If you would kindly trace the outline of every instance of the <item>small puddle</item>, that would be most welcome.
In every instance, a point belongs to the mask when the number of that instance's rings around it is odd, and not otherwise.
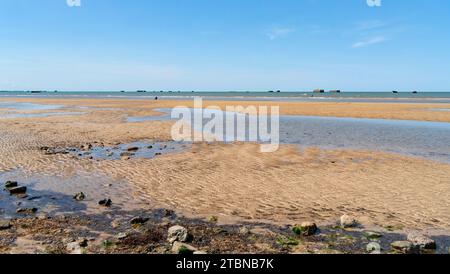
[[[78,115],[82,115],[85,113],[79,112],[49,112],[47,113],[20,113],[0,115],[0,119],[8,119],[27,118],[43,118],[55,116],[65,116]]]
[[[189,143],[172,141],[162,142],[138,141],[125,144],[121,144],[114,146],[93,145],[87,144],[80,147],[60,148],[41,148],[47,155],[58,154],[70,154],[80,158],[85,158],[95,160],[110,160],[131,159],[151,159],[163,155],[182,151],[190,149],[191,145]]]
[[[4,108],[9,109],[20,111],[27,111],[48,110],[55,110],[60,109],[64,107],[63,105],[56,105],[42,104],[32,103],[12,102],[0,102],[0,108]]]

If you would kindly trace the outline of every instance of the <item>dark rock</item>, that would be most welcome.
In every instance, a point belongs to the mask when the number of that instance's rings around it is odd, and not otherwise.
[[[86,197],[84,193],[82,192],[78,193],[73,196],[73,199],[77,201],[81,201],[85,200]]]
[[[15,211],[18,213],[23,214],[33,214],[37,212],[39,210],[36,208],[19,208]]]
[[[169,217],[175,214],[175,212],[173,210],[165,209],[164,208],[163,213],[164,217]]]
[[[110,199],[106,199],[99,201],[99,203],[98,204],[102,206],[109,207],[112,205],[112,200]]]
[[[4,185],[6,189],[14,188],[18,186],[18,183],[14,181],[9,181],[5,182],[5,185]]]
[[[0,230],[5,230],[11,228],[11,224],[10,221],[4,220],[0,220]]]
[[[19,186],[21,187],[14,187],[9,189],[10,194],[12,195],[25,194],[27,191],[27,187],[23,186]]]
[[[133,217],[135,218],[131,219],[130,224],[132,225],[143,224],[147,222],[148,220],[149,222],[149,218],[139,217]]]
[[[139,150],[139,147],[131,147],[126,149],[128,150],[126,151],[131,152],[135,152]]]

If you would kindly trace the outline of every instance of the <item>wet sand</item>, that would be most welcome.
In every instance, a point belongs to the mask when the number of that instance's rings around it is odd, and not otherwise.
[[[112,199],[115,208],[127,210],[153,210],[157,208],[168,208],[187,217],[206,218],[217,215],[219,223],[238,224],[243,222],[288,225],[311,220],[319,224],[334,225],[342,214],[350,214],[366,227],[395,227],[402,231],[417,230],[437,231],[442,234],[450,233],[450,164],[376,151],[326,150],[310,147],[302,151],[292,145],[284,145],[275,153],[261,155],[258,144],[195,144],[191,148],[153,158],[107,159],[92,159],[66,154],[45,154],[41,147],[60,148],[79,147],[87,144],[107,146],[116,146],[138,141],[169,141],[172,121],[149,121],[137,123],[126,123],[127,116],[159,115],[153,109],[182,105],[191,106],[193,102],[90,99],[21,99],[13,101],[65,105],[62,109],[50,110],[56,112],[83,112],[82,115],[53,116],[33,118],[4,119],[0,121],[0,177],[2,181],[11,179],[36,188],[40,191],[49,190],[69,197],[82,190],[89,198],[77,212],[91,214],[101,212],[96,201],[107,196]],[[408,119],[427,121],[450,121],[450,113],[429,110],[439,108],[449,108],[450,105],[402,104],[330,103],[278,103],[282,114],[290,114],[365,118]],[[268,102],[209,102],[205,105],[248,104],[268,104]],[[32,113],[42,113],[33,109]],[[45,205],[40,209],[45,212]]]

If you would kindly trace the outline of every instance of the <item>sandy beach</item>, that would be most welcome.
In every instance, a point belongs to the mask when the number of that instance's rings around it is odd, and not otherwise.
[[[321,225],[335,226],[342,214],[352,215],[365,228],[379,230],[393,229],[404,232],[419,230],[444,235],[450,235],[450,215],[448,209],[450,205],[450,164],[426,159],[381,151],[319,148],[284,145],[275,153],[260,153],[258,143],[202,143],[189,145],[177,150],[171,147],[170,129],[174,121],[148,121],[136,123],[127,122],[126,117],[160,115],[155,109],[184,105],[191,106],[191,101],[167,101],[51,98],[46,99],[10,98],[0,100],[65,106],[58,110],[36,111],[24,111],[29,114],[64,112],[61,116],[9,118],[0,120],[0,180],[12,180],[27,184],[37,191],[50,191],[70,197],[81,190],[90,198],[73,214],[97,214],[100,210],[96,201],[106,197],[111,198],[117,210],[155,210],[161,208],[172,210],[183,217],[207,220],[213,216],[219,224],[233,225],[247,223],[277,225],[294,225],[309,220]],[[450,122],[450,113],[432,111],[436,108],[450,108],[450,105],[358,103],[278,103],[282,114],[293,115],[351,117]],[[96,159],[71,153],[60,153],[58,149],[79,148],[86,145],[114,149],[121,145],[144,140],[155,146],[159,141],[175,151],[166,153],[161,144],[161,152],[151,159],[123,157],[116,159]],[[48,207],[44,200],[39,209],[41,213],[58,214],[70,212],[74,205]],[[253,105],[274,104],[269,102],[205,101],[205,106]],[[1,109],[0,115],[16,113],[10,109]],[[12,206],[5,201],[4,207]]]

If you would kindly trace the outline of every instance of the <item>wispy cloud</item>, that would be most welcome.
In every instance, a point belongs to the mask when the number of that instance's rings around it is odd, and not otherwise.
[[[383,36],[377,36],[375,37],[369,38],[365,40],[359,41],[353,44],[352,47],[353,48],[360,48],[365,47],[376,44],[382,43],[388,40]]]
[[[273,27],[268,31],[266,35],[270,40],[274,40],[279,38],[284,37],[291,33],[295,31],[293,28],[281,27]]]

